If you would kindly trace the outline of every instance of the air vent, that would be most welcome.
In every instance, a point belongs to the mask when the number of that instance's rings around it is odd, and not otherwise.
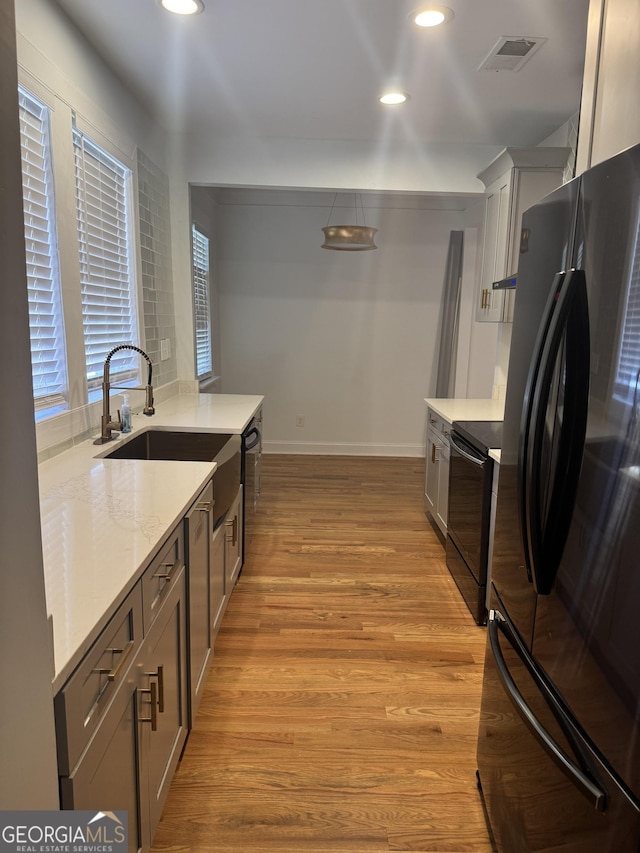
[[[477,71],[505,71],[518,72],[523,66],[542,45],[547,38],[522,37],[502,36],[479,67]]]

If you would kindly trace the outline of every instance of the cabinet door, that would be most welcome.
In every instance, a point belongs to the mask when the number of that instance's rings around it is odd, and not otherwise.
[[[499,322],[503,316],[504,291],[491,289],[493,282],[506,277],[506,260],[509,229],[509,222],[511,187],[511,172],[490,186],[485,202],[485,223],[484,227],[482,269],[480,285],[476,308],[476,320],[484,322]]]
[[[450,454],[448,442],[445,433],[445,439],[442,443],[440,450],[440,458],[438,474],[438,501],[436,509],[436,519],[442,531],[446,534],[448,513],[449,480],[450,458]]]
[[[229,596],[239,574],[242,564],[242,487],[233,503],[225,520],[225,588]]]
[[[223,522],[214,532],[211,545],[210,562],[210,621],[213,641],[218,630],[224,613],[226,598],[225,573],[225,539],[226,529]]]
[[[185,517],[186,530],[189,618],[189,672],[190,694],[190,723],[192,727],[202,693],[211,653],[212,643],[210,616],[210,556],[213,496],[213,489],[210,483]]]
[[[187,655],[186,651],[187,633],[185,573],[183,568],[175,579],[163,605],[144,640],[139,657],[137,669],[142,752],[141,775],[142,801],[148,803],[148,820],[149,844],[152,839],[159,820],[164,802],[187,735]]]
[[[439,467],[440,453],[441,444],[432,428],[428,426],[427,433],[425,472],[425,505],[428,512],[435,518],[438,499]]]
[[[128,848],[131,853],[136,853],[143,845],[141,834],[141,802],[138,782],[139,744],[136,720],[136,680],[131,669],[131,674],[116,692],[101,722],[82,757],[70,775],[60,778],[61,808],[96,811],[126,811],[128,815]]]

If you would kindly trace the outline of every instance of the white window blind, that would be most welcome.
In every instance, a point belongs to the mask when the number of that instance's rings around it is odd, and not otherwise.
[[[77,214],[86,371],[89,390],[97,388],[101,383],[105,358],[111,349],[122,344],[138,344],[135,291],[133,281],[129,223],[131,171],[82,133],[74,128],[73,137],[75,158]],[[138,378],[138,357],[133,351],[125,350],[116,354],[111,361],[111,380],[120,384]]]
[[[196,375],[198,379],[202,378],[212,373],[212,347],[209,281],[209,238],[192,225],[193,284],[196,355]]]
[[[49,126],[48,108],[20,86],[19,105],[25,238],[34,403],[37,411],[64,404],[67,387],[67,374],[62,307],[60,288]]]

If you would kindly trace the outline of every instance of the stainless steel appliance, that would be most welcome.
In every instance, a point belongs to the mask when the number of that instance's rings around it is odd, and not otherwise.
[[[262,441],[262,409],[259,409],[246,428],[242,435],[242,472],[243,494],[243,547],[242,551],[244,560],[245,550],[251,540],[255,513],[260,494],[260,484]]]
[[[640,146],[599,165],[547,197],[524,214],[507,389],[492,568],[492,586],[478,748],[479,781],[492,831],[499,853],[569,851],[584,853],[638,853],[640,838],[640,468]]]
[[[477,421],[473,422],[454,422],[450,438],[449,495],[446,550],[447,565],[475,621],[482,626],[486,621],[486,595],[493,461],[489,456],[489,449],[501,447],[502,422]]]

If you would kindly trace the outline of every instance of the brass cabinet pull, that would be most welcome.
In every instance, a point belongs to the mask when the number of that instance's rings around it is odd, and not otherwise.
[[[160,713],[164,713],[164,686],[163,665],[159,665],[156,672],[148,672],[144,674],[151,678],[157,678],[157,695],[158,709]],[[155,686],[154,682],[151,686]]]
[[[166,563],[162,563],[160,569],[169,569],[169,571],[154,573],[153,577],[168,582],[171,578],[176,565],[174,562],[170,562]]]
[[[227,520],[226,523],[228,532],[227,537],[231,542],[234,547],[237,543],[238,533],[238,519],[235,515],[232,520]]]
[[[213,503],[212,501],[202,501],[197,504],[196,507],[197,510],[203,512],[209,512],[212,507]]]
[[[138,688],[138,692],[142,694],[149,694],[150,698],[149,702],[150,706],[150,718],[139,717],[139,722],[150,722],[152,731],[157,731],[158,696],[158,692],[156,682],[152,681],[149,688]]]
[[[108,681],[112,682],[116,680],[118,677],[134,647],[134,641],[130,640],[123,649],[112,648],[107,650],[111,653],[121,655],[117,666],[106,673]]]

